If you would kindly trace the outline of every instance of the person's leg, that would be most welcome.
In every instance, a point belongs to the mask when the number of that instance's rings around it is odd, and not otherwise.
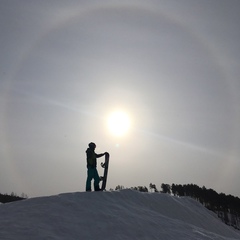
[[[91,191],[91,180],[93,179],[94,175],[94,169],[90,168],[88,168],[87,173],[86,187],[86,191]]]
[[[95,191],[99,191],[100,190],[99,185],[100,179],[97,169],[93,169],[95,170],[94,173],[94,189]]]

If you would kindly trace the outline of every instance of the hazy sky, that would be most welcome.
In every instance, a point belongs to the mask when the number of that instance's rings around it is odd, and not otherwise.
[[[54,0],[50,1],[0,0],[0,193],[23,192],[31,197],[56,194],[61,192],[84,191],[86,178],[86,160],[85,151],[89,142],[94,141],[97,145],[96,153],[109,152],[111,156],[107,189],[121,185],[128,187],[141,185],[149,187],[149,183],[155,183],[160,190],[161,183],[172,183],[183,184],[192,183],[214,189],[219,192],[240,196],[239,184],[240,180],[240,78],[240,2],[236,0],[170,0],[142,1],[138,0],[104,1]],[[121,137],[114,136],[109,130],[107,124],[108,114],[119,109],[128,114],[131,124],[129,131]],[[98,166],[100,176],[103,170]]]

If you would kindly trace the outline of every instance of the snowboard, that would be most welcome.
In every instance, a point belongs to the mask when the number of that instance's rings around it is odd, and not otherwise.
[[[105,158],[105,162],[103,163],[101,163],[101,167],[105,168],[104,169],[103,177],[101,177],[102,181],[102,185],[100,189],[102,191],[104,191],[106,187],[107,179],[108,172],[109,162],[109,157],[110,157],[109,153],[106,153]]]

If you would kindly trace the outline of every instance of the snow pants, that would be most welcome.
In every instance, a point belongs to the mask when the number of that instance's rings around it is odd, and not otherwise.
[[[100,190],[99,186],[100,178],[99,176],[96,168],[92,168],[88,167],[87,174],[86,189],[86,191],[91,191],[91,182],[93,178],[94,180],[94,189],[95,191],[99,191]]]

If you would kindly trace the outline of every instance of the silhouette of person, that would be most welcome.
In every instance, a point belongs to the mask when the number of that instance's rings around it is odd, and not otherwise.
[[[89,148],[86,150],[87,164],[87,174],[86,187],[86,191],[91,191],[91,182],[93,178],[94,180],[94,190],[96,191],[100,191],[99,182],[100,182],[100,178],[98,174],[97,167],[97,163],[96,159],[106,155],[106,151],[105,153],[97,154],[95,152],[96,144],[92,142],[88,144]]]

